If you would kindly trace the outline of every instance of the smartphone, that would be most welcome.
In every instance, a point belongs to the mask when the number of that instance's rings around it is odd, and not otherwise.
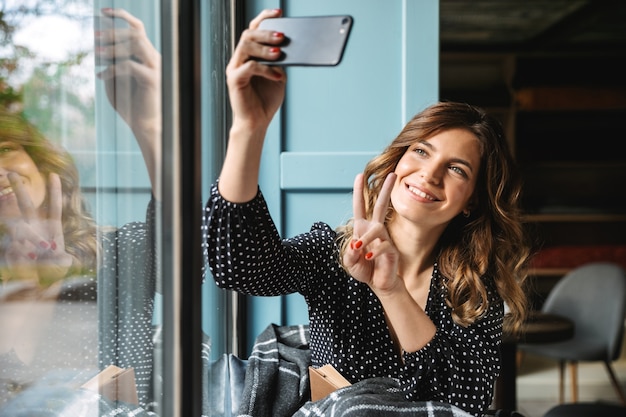
[[[280,46],[283,53],[277,61],[262,61],[265,63],[284,66],[335,66],[340,63],[353,25],[353,18],[349,15],[336,15],[330,16],[288,17],[264,19],[258,26],[262,29],[282,32],[286,39]]]
[[[118,29],[125,29],[130,27],[127,21],[123,19],[118,17],[98,16],[93,16],[93,25],[94,33]],[[95,63],[99,66],[113,64],[115,61],[115,59],[110,59],[99,56],[97,53],[95,56]],[[96,37],[94,37],[94,44],[96,47],[104,44]]]

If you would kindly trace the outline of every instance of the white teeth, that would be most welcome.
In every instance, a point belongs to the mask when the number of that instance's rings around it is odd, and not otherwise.
[[[433,201],[436,199],[422,191],[415,188],[411,186],[409,186],[408,189],[413,193],[419,196],[420,197]]]
[[[7,194],[13,193],[13,191],[12,187],[7,187],[1,190],[0,191],[0,196],[9,195]]]

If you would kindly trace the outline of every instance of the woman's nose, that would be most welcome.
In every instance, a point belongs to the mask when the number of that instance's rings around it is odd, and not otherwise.
[[[442,173],[442,169],[435,165],[429,165],[422,168],[421,172],[421,176],[429,183],[437,185],[441,183]]]

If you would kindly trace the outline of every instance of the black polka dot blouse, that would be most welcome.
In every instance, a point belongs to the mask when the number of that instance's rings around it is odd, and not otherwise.
[[[206,207],[204,223],[204,250],[214,279],[219,287],[257,296],[273,296],[298,292],[303,295],[308,306],[312,365],[317,367],[330,363],[352,383],[371,377],[391,377],[399,380],[408,400],[415,401],[433,400],[451,403],[475,415],[481,415],[491,404],[494,382],[500,370],[499,347],[502,332],[503,302],[491,285],[490,290],[491,307],[486,315],[469,327],[462,327],[452,321],[450,308],[446,307],[444,279],[435,264],[426,311],[437,328],[436,336],[420,351],[398,354],[389,332],[380,302],[368,286],[350,277],[339,265],[336,232],[323,222],[314,223],[309,232],[287,239],[281,239],[273,222],[261,192],[250,202],[239,204],[229,202],[222,198],[215,183]]]

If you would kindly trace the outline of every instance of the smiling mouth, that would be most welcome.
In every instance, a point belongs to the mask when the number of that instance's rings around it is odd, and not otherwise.
[[[437,201],[437,199],[430,195],[412,186],[408,186],[408,190],[414,194],[422,198],[432,201]]]

